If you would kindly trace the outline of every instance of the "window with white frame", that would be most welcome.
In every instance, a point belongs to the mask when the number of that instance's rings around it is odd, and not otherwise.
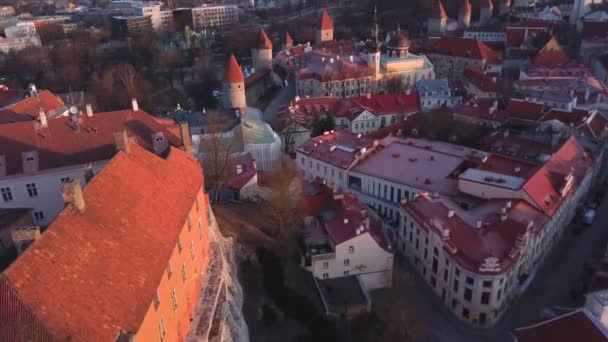
[[[348,248],[348,252],[349,254],[353,254],[354,252],[354,246],[349,246]]]
[[[7,202],[12,201],[13,199],[12,193],[10,187],[0,188],[0,194],[1,194],[4,201]]]
[[[329,278],[329,274],[327,273],[323,273],[322,277],[324,278],[322,279],[328,279]]]
[[[344,259],[343,264],[344,262],[344,266],[349,266],[350,264],[350,259]]]
[[[326,261],[322,263],[322,268],[324,269],[328,269],[329,263]]]

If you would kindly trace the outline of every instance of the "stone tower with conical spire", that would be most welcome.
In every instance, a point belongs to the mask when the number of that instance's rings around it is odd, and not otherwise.
[[[293,47],[293,40],[288,31],[287,30],[285,34],[284,49],[288,49],[292,47]]]
[[[230,109],[238,108],[243,110],[246,106],[246,95],[245,90],[244,77],[240,67],[234,55],[232,53],[225,67],[223,80],[224,102],[225,108]]]
[[[319,46],[324,42],[333,41],[334,29],[332,21],[326,9],[324,9],[321,16],[319,26],[316,32],[316,45]]]
[[[261,28],[258,35],[257,41],[255,46],[252,50],[252,59],[254,68],[257,70],[266,69],[264,68],[271,69],[272,67],[272,42],[271,42],[263,28]]]
[[[459,27],[464,28],[468,28],[470,25],[472,9],[471,5],[469,1],[470,0],[462,0],[461,3],[460,10],[459,8],[458,21]]]

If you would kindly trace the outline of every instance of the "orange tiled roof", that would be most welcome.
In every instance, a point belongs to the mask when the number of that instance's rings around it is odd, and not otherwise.
[[[263,28],[261,28],[259,32],[257,48],[260,49],[272,49],[272,43]]]
[[[62,100],[49,91],[48,90],[39,91],[38,97],[28,97],[13,104],[7,106],[2,110],[0,112],[0,122],[13,122],[31,120],[38,118],[40,109],[43,109],[47,114],[47,115],[65,106]],[[13,119],[17,117],[21,117],[21,119]]]
[[[333,30],[333,24],[329,15],[326,9],[323,9],[323,10],[320,21],[320,29],[323,30]]]
[[[41,325],[49,331],[56,340],[93,341],[114,341],[120,331],[137,332],[150,306],[189,211],[203,183],[202,171],[197,161],[185,152],[173,147],[165,159],[134,145],[129,153],[119,152],[108,164],[84,189],[86,208],[81,212],[70,205],[63,211],[37,242],[26,250],[0,277],[0,286],[5,294],[14,291],[27,310],[31,311],[36,319],[29,324]],[[12,309],[0,305],[0,309]]]
[[[244,82],[244,77],[240,67],[233,53],[231,55],[226,65],[223,79],[224,83],[239,83]]]
[[[113,133],[122,129],[127,129],[130,138],[148,150],[153,150],[153,133],[161,131],[171,146],[182,147],[182,142],[179,136],[171,133],[166,126],[159,123],[151,116],[143,111],[122,110],[104,113],[96,113],[91,117],[79,116],[80,128],[78,133],[73,128],[71,118],[63,117],[48,120],[48,127],[42,128],[38,121],[19,122],[0,125],[0,155],[4,155],[6,159],[7,175],[22,173],[22,153],[37,150],[40,170],[111,159],[116,152]]]
[[[285,38],[285,44],[288,45],[293,45],[293,40],[288,31],[286,31]]]

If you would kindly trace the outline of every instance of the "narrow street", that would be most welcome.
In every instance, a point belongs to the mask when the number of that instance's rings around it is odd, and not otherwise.
[[[294,83],[290,79],[288,86],[283,86],[281,89],[263,111],[263,120],[267,123],[271,125],[273,124],[277,113],[280,107],[288,103],[295,97],[295,87]]]

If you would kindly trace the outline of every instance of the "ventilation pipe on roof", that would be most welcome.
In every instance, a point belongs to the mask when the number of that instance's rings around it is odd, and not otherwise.
[[[84,172],[85,184],[87,184],[91,181],[94,176],[93,168],[91,163],[87,163],[84,167]]]
[[[66,206],[70,204],[75,207],[79,211],[83,211],[86,207],[83,194],[81,185],[79,179],[75,179],[68,183],[62,185],[62,195],[64,202]]]
[[[45,128],[48,127],[48,124],[46,115],[44,111],[45,110],[41,108],[39,111],[39,118],[41,126]]]
[[[92,105],[90,104],[86,104],[85,108],[87,118],[88,117],[92,117],[93,115]]]
[[[132,106],[132,110],[135,111],[139,111],[138,103],[136,98],[133,98],[131,101]]]

